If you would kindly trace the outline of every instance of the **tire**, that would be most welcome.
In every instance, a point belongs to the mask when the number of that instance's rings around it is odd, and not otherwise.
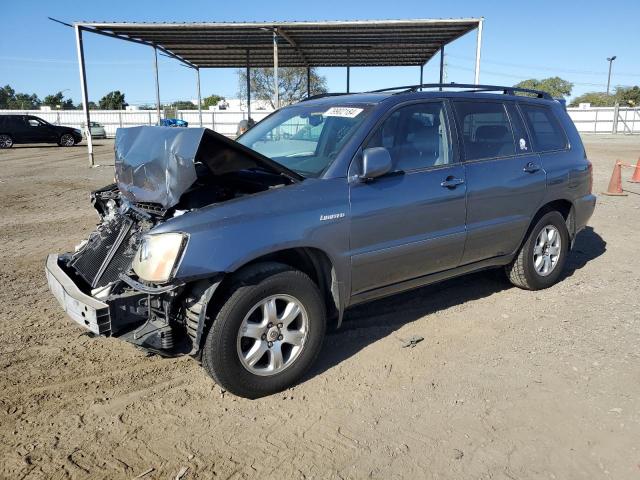
[[[0,148],[11,148],[13,145],[13,140],[11,136],[6,134],[0,134]]]
[[[538,290],[548,288],[557,282],[565,265],[570,242],[568,229],[564,218],[557,210],[545,214],[536,222],[513,262],[504,268],[511,283],[520,288],[530,290]],[[549,239],[554,237],[552,231],[558,236],[559,245]],[[554,260],[553,252],[557,252],[557,256]]]
[[[58,144],[59,146],[68,147],[72,147],[77,143],[75,138],[70,134],[63,134],[60,138]]]
[[[237,274],[233,280],[226,299],[216,315],[207,336],[202,353],[202,364],[210,376],[223,388],[236,395],[253,399],[279,392],[295,384],[313,363],[320,351],[326,330],[326,318],[325,307],[318,287],[306,274],[280,263],[264,263],[251,266]],[[300,312],[295,317],[296,307]]]

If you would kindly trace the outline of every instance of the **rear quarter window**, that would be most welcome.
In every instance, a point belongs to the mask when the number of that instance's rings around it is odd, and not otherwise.
[[[539,152],[562,150],[566,149],[568,144],[566,135],[559,122],[549,107],[526,104],[520,104],[520,108],[530,131],[535,150]]]

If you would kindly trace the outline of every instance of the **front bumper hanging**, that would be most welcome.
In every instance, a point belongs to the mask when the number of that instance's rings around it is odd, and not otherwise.
[[[59,256],[51,253],[47,258],[45,269],[49,288],[61,306],[72,320],[96,334],[101,335],[108,335],[112,332],[110,310],[108,305],[82,292],[68,275],[59,265],[58,260]]]

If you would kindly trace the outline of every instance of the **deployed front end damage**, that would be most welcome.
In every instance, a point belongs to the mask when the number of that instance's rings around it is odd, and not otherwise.
[[[116,182],[91,193],[91,201],[101,218],[96,230],[71,253],[49,255],[46,262],[46,273],[50,289],[69,317],[95,334],[118,337],[151,351],[170,356],[198,352],[204,328],[207,302],[216,288],[223,273],[210,272],[186,282],[173,277],[190,240],[187,232],[154,233],[153,229],[159,225],[203,207],[289,184],[295,179],[295,175],[260,155],[212,131],[204,129],[179,129],[156,127],[137,127],[118,130],[115,147]]]

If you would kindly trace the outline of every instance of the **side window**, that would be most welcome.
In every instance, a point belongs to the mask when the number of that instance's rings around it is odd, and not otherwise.
[[[505,105],[510,118],[510,122],[512,127],[515,140],[516,154],[523,154],[532,153],[533,149],[532,149],[528,134],[524,125],[524,122],[519,111],[514,103],[507,102]]]
[[[454,102],[456,114],[462,133],[464,148],[464,156],[466,161],[513,155],[515,154],[514,138],[509,120],[503,104],[496,102],[459,101]]]
[[[540,152],[565,149],[567,146],[567,141],[565,133],[557,120],[549,108],[544,106],[537,106],[529,104],[519,104],[533,137],[534,145],[536,151]]]
[[[44,124],[41,120],[34,117],[27,117],[27,122],[30,127],[39,127],[44,125]]]
[[[368,142],[365,148],[378,147],[385,147],[389,152],[393,162],[393,169],[407,171],[448,164],[451,162],[450,142],[447,131],[446,112],[442,102],[425,102],[400,108],[391,114],[378,128]]]

